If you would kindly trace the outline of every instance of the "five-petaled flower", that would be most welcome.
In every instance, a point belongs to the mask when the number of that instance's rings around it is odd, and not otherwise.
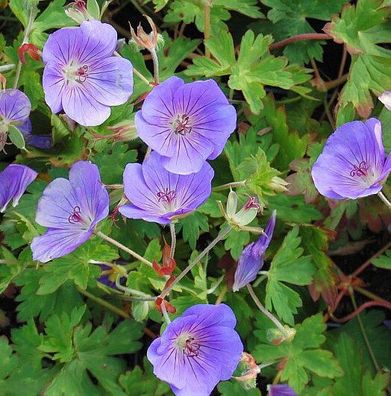
[[[46,262],[70,253],[89,239],[93,233],[96,225],[109,214],[109,197],[105,188],[102,184],[97,166],[87,161],[79,161],[71,167],[68,180],[63,178],[57,178],[47,186],[38,204],[36,222],[41,225],[48,228],[45,234],[34,238],[31,245],[34,260]]]
[[[147,357],[154,367],[154,374],[160,379],[169,383],[176,396],[208,396],[219,381],[230,379],[242,356],[243,346],[239,336],[235,330],[236,320],[235,316],[231,309],[225,304],[216,305],[200,304],[191,307],[168,325],[161,337],[153,341],[148,350]]]
[[[233,291],[235,292],[253,281],[262,267],[265,252],[269,245],[274,231],[276,220],[276,211],[273,212],[264,231],[264,234],[260,236],[258,240],[246,246],[241,255],[235,273],[234,278]]]
[[[57,113],[63,110],[73,120],[84,126],[94,126],[102,124],[110,115],[112,106],[124,104],[129,98],[133,90],[133,79],[132,66],[129,61],[118,56],[113,56],[117,45],[117,34],[112,26],[98,21],[86,21],[76,28],[63,28],[50,35],[44,47],[42,55],[45,66],[43,77],[43,85],[45,93],[45,100],[53,112]]]
[[[325,197],[338,200],[343,199],[354,199],[378,193],[382,188],[382,184],[387,178],[391,170],[391,156],[386,157],[382,139],[382,132],[380,120],[372,118],[365,122],[357,121],[350,122],[341,126],[329,137],[323,150],[312,168],[312,177],[318,191]]]
[[[31,123],[28,117],[31,110],[31,104],[29,99],[22,91],[15,89],[7,89],[3,90],[0,90],[0,151],[4,150],[7,140],[8,132],[10,125],[16,126],[23,133],[29,133],[31,130]]]
[[[38,173],[26,166],[18,164],[11,164],[4,169],[0,174],[0,213],[4,212],[7,206],[12,199],[14,208],[18,204],[19,200],[25,191],[28,186],[34,181]]]
[[[200,171],[206,159],[215,159],[222,151],[228,138],[236,126],[236,112],[214,80],[198,81],[186,84],[180,78],[171,77],[160,85],[156,86],[146,98],[141,109],[136,115],[135,121],[138,134],[142,140],[162,156],[162,165],[171,172],[179,174],[190,174]]]
[[[205,162],[199,172],[189,175],[182,175],[174,174],[164,169],[162,165],[162,157],[155,152],[152,152],[142,165],[138,164],[127,164],[124,174],[124,188],[125,194],[131,203],[124,205],[119,208],[120,213],[128,218],[141,219],[162,224],[168,224],[176,217],[182,216],[193,211],[203,203],[209,196],[211,192],[211,181],[214,175],[213,169]]]

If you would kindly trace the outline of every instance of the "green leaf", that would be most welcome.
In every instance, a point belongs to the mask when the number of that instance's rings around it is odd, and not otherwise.
[[[315,269],[311,262],[310,256],[303,256],[303,248],[300,247],[301,239],[298,235],[299,228],[296,225],[287,235],[273,259],[271,266],[268,272],[268,277],[266,289],[266,306],[269,310],[274,309],[279,317],[288,324],[293,324],[294,320],[293,315],[297,313],[297,308],[303,305],[299,294],[284,284],[285,282],[296,285],[310,285]]]
[[[389,250],[388,250],[383,254],[376,258],[372,260],[372,264],[379,268],[390,269],[391,269],[391,249]]]
[[[177,229],[178,233],[182,229],[183,240],[189,243],[191,249],[193,250],[196,248],[196,244],[199,237],[202,232],[207,232],[209,229],[208,221],[208,217],[198,212],[195,212],[190,215],[183,218],[179,221]]]
[[[18,128],[12,125],[11,124],[8,128],[8,135],[12,143],[19,149],[21,149],[25,150],[25,142],[23,134],[22,134]]]
[[[239,258],[244,246],[249,243],[250,239],[250,233],[247,231],[240,231],[232,230],[228,235],[228,236],[225,241],[224,245],[225,249],[230,251],[231,255],[234,259],[238,259]]]
[[[321,313],[306,319],[302,323],[295,326],[296,334],[291,342],[284,342],[279,345],[274,345],[265,343],[265,333],[256,331],[255,336],[259,338],[262,343],[256,346],[253,355],[257,360],[268,361],[272,361],[276,360],[284,362],[281,372],[281,382],[287,382],[298,394],[302,394],[302,390],[312,377],[317,376],[329,378],[340,377],[343,373],[338,363],[331,352],[320,348],[326,339],[324,334],[326,327]],[[344,393],[335,393],[339,395]]]
[[[54,292],[66,282],[70,280],[74,282],[74,284],[82,289],[86,289],[90,278],[95,279],[99,276],[100,272],[99,267],[89,263],[90,260],[101,261],[111,261],[117,259],[119,256],[116,248],[101,243],[100,239],[94,239],[84,244],[71,254],[52,261],[43,267],[43,273],[39,281],[39,288],[36,294],[41,295],[50,294]]]
[[[218,389],[222,396],[244,396],[242,395],[251,396],[262,396],[261,393],[259,389],[254,389],[244,390],[244,389],[240,384],[240,383],[234,380],[222,382],[218,385]]]
[[[391,51],[381,46],[387,43],[391,43],[391,28],[389,24],[389,18],[391,14],[391,9],[384,4],[382,0],[359,0],[356,5],[349,5],[344,8],[341,17],[334,17],[328,28],[328,32],[333,36],[336,41],[345,43],[352,57],[348,80],[341,93],[339,103],[342,109],[351,102],[361,116],[368,117],[373,107],[371,93],[378,96],[385,91],[391,89]]]
[[[328,21],[332,16],[340,11],[346,0],[329,0],[326,2],[322,0],[302,0],[298,1],[284,0],[261,0],[261,2],[272,8],[267,12],[267,17],[273,22],[272,33],[276,40],[282,40],[289,37],[305,33],[311,33],[315,32],[308,20],[309,19],[315,19],[324,21]],[[322,46],[325,42],[314,40],[307,40],[291,44],[285,47],[283,53],[293,62],[301,64],[308,63],[311,59],[322,60]]]
[[[252,31],[248,30],[243,37],[241,42],[239,54],[236,62],[234,56],[234,48],[232,38],[228,32],[221,32],[205,42],[206,47],[208,48],[216,60],[211,60],[203,57],[193,58],[193,65],[189,66],[185,73],[191,76],[204,76],[208,77],[212,76],[229,75],[228,86],[233,89],[242,91],[253,113],[258,114],[263,107],[263,100],[266,96],[264,86],[267,85],[280,87],[284,89],[292,89],[296,84],[308,81],[310,77],[307,70],[296,67],[293,69],[289,67],[287,58],[281,57],[275,57],[269,54],[269,46],[272,41],[271,36],[264,36],[260,33],[256,38]]]
[[[119,381],[120,384],[128,395],[136,394],[140,396],[163,396],[169,394],[169,387],[166,383],[159,380],[157,378],[152,372],[152,367],[148,360],[144,358],[144,367],[146,367],[144,372],[140,367],[136,366],[132,371],[128,371],[120,376]]]

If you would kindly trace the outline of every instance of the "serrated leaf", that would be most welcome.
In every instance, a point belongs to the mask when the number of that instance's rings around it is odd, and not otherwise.
[[[305,319],[302,323],[295,326],[296,332],[295,336],[291,342],[284,342],[279,345],[273,345],[264,343],[264,337],[260,338],[262,344],[256,346],[253,355],[256,359],[261,359],[267,361],[279,360],[284,362],[281,372],[281,382],[287,382],[299,395],[314,374],[321,377],[332,378],[341,376],[343,372],[337,361],[331,352],[320,348],[326,339],[323,333],[325,332],[326,326],[323,321],[322,313]],[[256,337],[262,336],[263,333],[255,332]]]
[[[207,232],[209,229],[208,221],[208,217],[198,212],[195,212],[188,216],[187,216],[179,221],[177,229],[178,231],[182,230],[183,240],[188,243],[193,251],[196,247],[196,244],[199,237],[202,232]]]
[[[225,241],[224,245],[225,249],[230,251],[231,255],[234,259],[238,259],[239,258],[244,246],[249,243],[250,239],[250,233],[247,231],[240,231],[232,230],[228,235]]]
[[[293,315],[297,313],[297,308],[301,306],[302,302],[299,294],[288,287],[282,282],[290,283],[296,285],[307,285],[311,282],[315,269],[311,262],[310,256],[303,256],[303,248],[300,247],[301,239],[298,235],[299,228],[296,225],[287,235],[273,259],[271,266],[268,272],[268,278],[266,288],[266,299],[265,297],[266,306],[269,310],[274,309],[279,317],[288,324],[294,324]]]

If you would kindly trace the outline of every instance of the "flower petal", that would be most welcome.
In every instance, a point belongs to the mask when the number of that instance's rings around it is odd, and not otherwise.
[[[4,211],[11,200],[13,201],[13,205],[14,207],[18,204],[19,200],[25,191],[28,186],[34,181],[38,173],[26,166],[17,164],[11,164],[0,173],[0,212],[4,212]]]
[[[124,216],[128,218],[135,219],[141,219],[150,222],[155,222],[160,224],[163,225],[169,224],[171,222],[170,218],[164,215],[161,216],[150,214],[150,212],[146,210],[141,209],[135,206],[130,204],[125,204],[127,205],[124,205],[119,208],[119,212]]]
[[[61,111],[63,107],[62,104],[62,97],[65,91],[66,84],[65,79],[61,71],[61,65],[56,61],[49,61],[46,65],[44,69],[42,82],[44,90],[45,96],[45,100],[48,105],[53,113],[57,113]]]
[[[44,263],[56,258],[64,256],[74,251],[78,247],[87,241],[91,236],[93,231],[91,230],[86,231],[71,229],[55,229],[49,228],[44,235],[36,237],[32,240],[31,248],[33,252],[33,259]]]
[[[18,123],[23,122],[28,118],[31,110],[31,104],[29,98],[22,92],[16,89],[7,89],[5,90],[0,90],[0,117],[4,118],[9,121]]]

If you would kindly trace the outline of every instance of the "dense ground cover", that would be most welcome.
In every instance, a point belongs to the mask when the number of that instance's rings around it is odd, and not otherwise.
[[[390,150],[391,146],[391,3],[387,0],[189,0],[75,1],[0,0],[0,298],[0,396],[115,395],[176,396],[239,395],[371,396],[388,394],[391,362],[390,312],[391,224]]]

